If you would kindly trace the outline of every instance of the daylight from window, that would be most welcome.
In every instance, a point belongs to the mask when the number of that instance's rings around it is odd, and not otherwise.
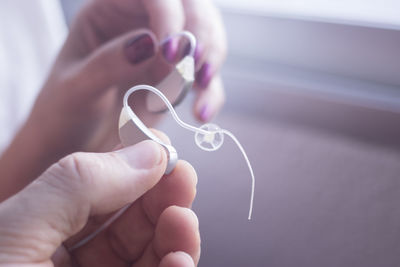
[[[274,14],[288,16],[298,16],[326,20],[333,20],[356,23],[377,24],[400,27],[400,1],[398,0],[312,0],[214,0],[222,7],[236,9],[243,11],[268,14]]]

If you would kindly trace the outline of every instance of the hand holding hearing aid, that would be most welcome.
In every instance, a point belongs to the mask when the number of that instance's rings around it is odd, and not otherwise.
[[[195,77],[194,90],[196,97],[193,110],[196,117],[206,122],[217,113],[224,100],[224,92],[219,76],[219,69],[223,62],[226,50],[225,35],[219,13],[209,0],[117,0],[92,0],[84,7],[71,25],[70,33],[33,108],[31,115],[3,157],[1,169],[6,171],[0,189],[0,200],[18,191],[41,173],[51,164],[67,154],[76,151],[107,151],[119,142],[117,125],[120,111],[120,101],[128,88],[135,84],[145,84],[156,85],[174,66],[184,54],[185,50],[178,46],[176,38],[167,39],[172,35],[185,30],[192,32],[198,41],[195,54]],[[140,110],[145,107],[135,104],[135,111],[147,125],[152,126],[159,116],[144,116]]]
[[[187,163],[180,160],[171,175],[163,177],[167,163],[167,155],[161,146],[152,141],[144,141],[134,146],[107,153],[77,153],[70,155],[53,165],[34,182],[12,197],[0,204],[0,266],[53,266],[57,267],[76,266],[86,267],[99,266],[149,266],[172,267],[180,266],[193,267],[197,264],[200,254],[200,241],[197,217],[189,208],[195,196],[197,180],[195,170]],[[72,251],[71,247],[78,243],[94,228],[127,203],[132,203],[123,215],[116,221],[111,224],[95,239]]]

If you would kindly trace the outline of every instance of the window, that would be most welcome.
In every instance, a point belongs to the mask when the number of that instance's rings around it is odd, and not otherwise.
[[[339,0],[335,1],[323,0],[214,0],[221,8],[227,28],[229,43],[229,58],[225,68],[225,75],[237,83],[247,78],[266,84],[281,84],[284,88],[309,89],[316,93],[321,93],[329,98],[396,111],[400,109],[400,12],[400,0]]]
[[[284,16],[305,17],[323,20],[347,21],[348,22],[362,24],[373,24],[388,27],[396,27],[400,28],[400,1],[396,0],[338,0],[334,1],[328,0],[249,0],[245,1],[241,0],[215,0],[222,8],[229,8],[248,12],[268,14],[279,14]]]

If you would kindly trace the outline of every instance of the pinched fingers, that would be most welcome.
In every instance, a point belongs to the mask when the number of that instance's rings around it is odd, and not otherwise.
[[[198,92],[198,96],[195,103],[194,113],[196,117],[202,121],[209,121],[218,111],[221,107],[224,101],[224,97],[223,88],[219,73],[222,65],[225,60],[227,48],[226,37],[225,32],[220,13],[210,0],[203,1],[189,0],[183,0],[186,18],[185,29],[192,32],[197,38],[198,42],[196,49],[195,57],[196,65],[195,86]]]

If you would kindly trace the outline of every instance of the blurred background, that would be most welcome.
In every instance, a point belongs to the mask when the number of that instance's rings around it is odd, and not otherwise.
[[[253,219],[248,221],[247,216],[250,194],[250,175],[243,158],[236,146],[229,140],[216,152],[204,152],[196,147],[192,134],[180,128],[169,118],[159,127],[169,134],[181,157],[191,162],[197,170],[199,178],[198,193],[194,208],[199,217],[202,237],[202,255],[200,266],[249,266],[287,267],[292,266],[400,266],[400,77],[400,1],[394,0],[245,0],[218,0],[227,28],[229,43],[229,56],[223,72],[227,95],[226,107],[216,120],[217,124],[233,132],[243,144],[253,165],[256,178],[256,189]],[[68,22],[83,1],[62,0],[63,9]],[[185,121],[194,123],[189,111],[191,102],[189,98],[177,111]]]

